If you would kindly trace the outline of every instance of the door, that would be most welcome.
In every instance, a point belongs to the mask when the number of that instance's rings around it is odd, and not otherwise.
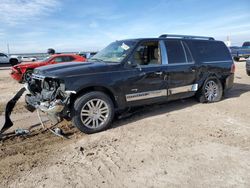
[[[135,49],[131,57],[130,62],[134,65],[133,69],[133,73],[127,81],[126,79],[126,85],[124,88],[124,90],[126,101],[130,106],[146,104],[152,103],[163,100],[167,100],[166,78],[164,74],[164,66],[162,63],[161,53],[161,49],[159,41],[144,41]]]
[[[167,80],[168,96],[168,100],[174,100],[176,99],[188,97],[194,95],[198,88],[198,84],[196,83],[197,71],[197,67],[191,53],[187,43],[185,41],[169,39],[164,42],[165,44],[166,50],[166,54],[168,61],[167,69],[166,70]]]

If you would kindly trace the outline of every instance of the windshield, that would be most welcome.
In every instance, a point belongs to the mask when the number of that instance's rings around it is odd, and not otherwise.
[[[105,48],[89,59],[89,61],[101,61],[114,63],[118,63],[122,62],[129,53],[134,47],[136,45],[136,41],[129,41],[125,40],[127,41],[117,41],[112,43]]]

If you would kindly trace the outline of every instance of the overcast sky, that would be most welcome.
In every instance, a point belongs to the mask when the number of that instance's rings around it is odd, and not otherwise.
[[[250,0],[155,0],[0,0],[0,51],[7,52],[7,42],[10,46],[11,53],[45,52],[50,47],[54,48],[58,51],[75,51],[98,50],[114,40],[130,38],[145,37],[157,37],[162,33],[212,36],[217,39],[225,41],[227,36],[230,36],[233,45],[241,45],[243,41],[250,40]]]

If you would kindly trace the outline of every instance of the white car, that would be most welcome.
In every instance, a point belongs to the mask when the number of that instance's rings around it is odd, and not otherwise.
[[[38,59],[34,57],[22,56],[21,59],[22,62],[28,62],[35,61]]]
[[[0,64],[5,64],[9,63],[9,59],[8,55],[4,54],[5,53],[0,53]]]
[[[21,62],[21,56],[14,55],[8,56],[7,54],[1,53],[0,54],[0,64],[7,64],[9,63],[13,66]]]

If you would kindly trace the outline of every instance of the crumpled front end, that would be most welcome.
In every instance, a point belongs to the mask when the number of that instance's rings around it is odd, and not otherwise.
[[[26,87],[28,94],[26,94],[25,99],[27,105],[26,106],[27,109],[32,112],[36,110],[36,109],[40,110],[48,115],[49,119],[54,123],[56,123],[60,122],[62,118],[69,118],[69,111],[68,107],[70,102],[70,97],[73,92],[73,94],[76,92],[72,91],[66,91],[65,88],[64,82],[58,79],[48,78],[39,75],[33,74],[32,79],[32,81],[27,84]]]
[[[23,75],[20,68],[17,66],[15,66],[11,68],[11,73],[10,74],[12,78],[20,82],[21,80],[22,82]]]

